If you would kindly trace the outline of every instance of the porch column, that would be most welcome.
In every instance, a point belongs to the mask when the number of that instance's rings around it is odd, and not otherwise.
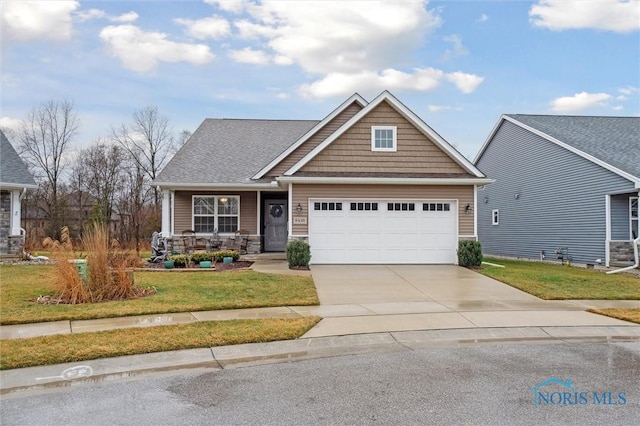
[[[161,233],[163,237],[171,237],[171,228],[170,230],[171,222],[170,218],[171,214],[170,203],[171,196],[170,191],[166,189],[162,191],[163,198],[162,199],[162,226]]]
[[[21,226],[21,192],[19,189],[11,190],[11,218],[10,223],[11,228],[10,235],[14,236],[21,235],[20,224]]]
[[[608,267],[610,266],[610,254],[611,232],[611,195],[606,193],[605,198],[605,266]]]

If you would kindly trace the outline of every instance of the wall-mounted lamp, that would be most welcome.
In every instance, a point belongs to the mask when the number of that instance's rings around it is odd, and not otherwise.
[[[225,197],[223,197],[218,200],[222,203],[225,203],[229,200]]]
[[[473,211],[473,207],[468,203],[465,208],[465,213],[467,214],[471,214]]]
[[[516,199],[516,200],[520,198],[520,195],[517,191],[514,195],[514,199]]]
[[[489,198],[488,197],[484,197],[484,203],[487,204],[488,204]]]
[[[299,214],[301,214],[303,209],[300,203],[298,203],[296,207],[296,212]]]

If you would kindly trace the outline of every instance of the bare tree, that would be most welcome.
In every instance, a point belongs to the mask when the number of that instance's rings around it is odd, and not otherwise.
[[[136,110],[133,115],[131,124],[127,125],[123,123],[120,127],[111,129],[112,136],[129,154],[142,172],[148,184],[155,179],[157,174],[164,165],[172,151],[174,137],[167,117],[160,115],[157,107],[149,106],[142,109]],[[160,194],[156,187],[152,188],[154,205],[157,215],[160,211]]]
[[[109,224],[113,214],[115,200],[123,181],[123,163],[125,156],[123,149],[118,145],[110,145],[98,139],[93,145],[81,151],[73,167],[72,175],[79,191],[86,194],[92,198],[93,206],[92,220],[105,224]]]
[[[48,234],[57,237],[62,224],[64,204],[61,196],[62,176],[71,142],[77,134],[79,126],[79,121],[73,109],[73,103],[69,100],[57,101],[51,100],[32,110],[27,116],[17,134],[20,151],[36,176],[41,186],[45,212],[49,219],[49,227]]]
[[[123,169],[124,174],[124,178],[117,204],[122,223],[120,241],[135,241],[136,250],[139,251],[142,237],[145,230],[145,224],[149,222],[150,218],[150,213],[148,208],[151,191],[149,186],[146,182],[145,173],[139,163],[130,158]]]

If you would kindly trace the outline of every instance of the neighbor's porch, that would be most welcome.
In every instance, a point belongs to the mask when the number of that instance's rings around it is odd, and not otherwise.
[[[634,260],[633,240],[639,236],[638,200],[640,191],[637,193],[613,194],[607,195],[606,210],[606,266],[625,266],[633,264]]]

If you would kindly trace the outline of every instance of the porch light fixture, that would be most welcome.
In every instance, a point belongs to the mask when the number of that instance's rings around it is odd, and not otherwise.
[[[299,214],[301,214],[303,209],[300,203],[298,203],[296,207],[296,212]]]
[[[465,208],[465,213],[467,214],[471,214],[473,211],[473,209],[469,202]]]
[[[229,200],[225,197],[222,197],[218,200],[222,203],[225,203]]]

